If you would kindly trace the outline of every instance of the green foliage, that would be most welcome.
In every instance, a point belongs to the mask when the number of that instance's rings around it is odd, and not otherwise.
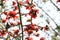
[[[57,37],[58,34],[56,32],[54,36]]]
[[[56,29],[59,30],[60,30],[60,26],[57,26]]]
[[[56,37],[52,37],[52,40],[57,40]]]

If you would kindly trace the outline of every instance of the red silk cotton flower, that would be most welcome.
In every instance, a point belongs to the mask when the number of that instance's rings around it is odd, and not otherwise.
[[[25,39],[29,40],[33,40],[33,38],[31,37],[26,37]]]
[[[60,2],[60,0],[57,0],[57,2]]]
[[[18,35],[19,31],[19,30],[14,30],[14,33],[17,37],[19,34]]]
[[[30,10],[29,14],[32,18],[36,18],[37,16],[38,10],[32,10],[34,9]]]
[[[16,17],[16,12],[14,11],[10,11],[9,14],[10,17],[14,18],[14,20],[19,17],[17,15]]]
[[[13,1],[13,6],[17,4],[15,3],[17,2]]]
[[[45,38],[43,37],[41,37],[40,40],[45,40]]]
[[[29,25],[26,25],[25,29],[24,27],[24,31],[28,33],[29,37],[33,32],[34,31],[38,32],[39,28],[36,26],[34,25],[36,24],[32,24],[32,26],[30,23]]]
[[[48,31],[49,29],[48,25],[47,24],[44,28],[45,31]]]
[[[7,32],[5,31],[7,30],[0,30],[0,36],[5,36]]]
[[[9,14],[12,18],[13,17],[16,15],[16,12],[14,11],[10,11]]]

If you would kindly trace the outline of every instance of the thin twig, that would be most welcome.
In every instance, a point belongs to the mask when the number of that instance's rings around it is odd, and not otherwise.
[[[31,0],[31,6],[33,4],[33,0]],[[31,17],[31,26],[32,24],[32,15]]]
[[[58,26],[56,22],[46,13],[44,9],[41,9],[43,8],[37,5],[39,4],[35,3],[46,15],[54,22],[56,26]],[[55,30],[51,27],[52,30],[60,36]]]
[[[43,8],[37,5],[39,4],[35,3],[46,15],[54,22],[56,26],[58,26],[56,22],[53,20],[55,19],[53,19],[46,13],[44,9],[41,9]]]
[[[56,7],[59,12],[60,10],[60,8],[57,8],[59,7],[55,5],[52,1],[52,0],[49,1]]]

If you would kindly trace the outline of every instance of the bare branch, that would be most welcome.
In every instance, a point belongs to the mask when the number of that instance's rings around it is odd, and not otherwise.
[[[20,3],[19,5],[18,0],[17,1],[17,5],[19,9],[19,15],[21,24],[22,32],[22,40],[23,40],[23,30],[22,19],[20,9]]]
[[[54,22],[56,26],[58,26],[56,22],[55,23],[54,19],[51,18],[45,11],[42,7],[38,6],[38,5],[35,1],[35,3],[46,15]],[[52,30],[60,36],[55,30],[51,27]]]
[[[60,10],[60,8],[57,7],[52,1],[52,0],[49,1],[56,7],[59,12]]]

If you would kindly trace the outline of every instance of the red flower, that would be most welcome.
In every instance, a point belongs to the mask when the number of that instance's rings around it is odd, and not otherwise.
[[[3,30],[2,32],[2,36],[5,36],[6,35],[6,31]]]
[[[60,2],[60,0],[57,0],[57,2]]]
[[[16,13],[15,11],[10,11],[9,14],[10,15],[8,16],[15,17]]]
[[[37,37],[39,37],[39,34],[34,35]]]
[[[5,19],[1,21],[3,22],[1,23],[4,23],[8,20]]]
[[[6,15],[8,15],[8,12],[4,11],[3,13]]]
[[[13,37],[13,34],[10,32],[7,33],[12,37]]]
[[[25,6],[27,10],[28,8],[30,11],[31,7],[29,6]]]
[[[34,30],[35,31],[37,32],[39,29],[40,28],[35,26],[37,25],[33,24],[29,24],[28,26],[27,24],[25,29],[24,27],[24,31],[28,33],[28,35],[32,34]]]
[[[13,11],[19,10],[18,9],[18,7],[16,5],[15,8]]]
[[[49,28],[47,24],[44,28],[44,30],[48,31]]]
[[[21,1],[18,3],[21,5],[23,5],[23,2]]]
[[[10,11],[9,14],[10,18],[14,18],[14,20],[19,17],[17,15],[16,17],[16,12],[14,11]]]
[[[30,5],[29,0],[26,0],[26,2],[28,5],[29,3]]]
[[[39,28],[35,28],[36,32],[40,29]]]
[[[45,40],[45,38],[43,37],[41,37],[40,40]]]
[[[2,36],[1,32],[3,31],[0,29],[0,36]]]
[[[33,4],[30,5],[29,3],[28,6],[24,5],[26,8],[26,9],[31,10],[33,8],[34,8],[35,5]]]
[[[28,40],[33,40],[33,38],[29,37],[24,38]]]
[[[19,31],[19,30],[14,30],[14,33],[17,37],[19,34],[18,35]]]
[[[31,34],[33,33],[33,30],[29,30],[27,31],[29,36]]]
[[[13,1],[13,6],[16,5],[16,2]]]
[[[32,18],[36,18],[37,16],[38,10],[32,10],[34,9],[30,10],[29,14]]]

